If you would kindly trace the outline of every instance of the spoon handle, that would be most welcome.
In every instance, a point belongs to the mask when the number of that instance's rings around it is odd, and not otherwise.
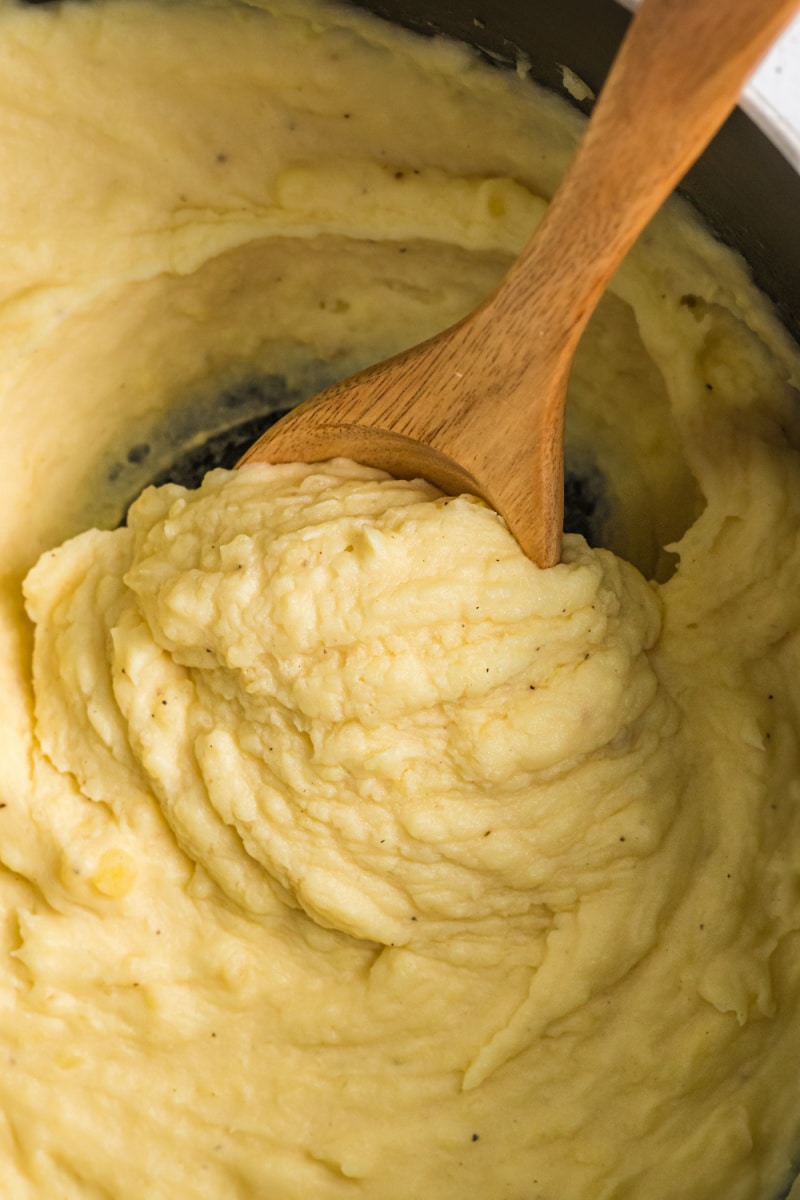
[[[474,375],[460,395],[440,396],[441,408],[453,403],[453,424],[446,436],[447,451],[479,478],[493,477],[489,464],[499,455],[506,467],[492,494],[482,493],[503,514],[529,557],[544,567],[559,560],[563,519],[563,422],[567,380],[576,345],[613,272],[651,218],[733,109],[747,78],[797,6],[799,0],[645,0],[634,17],[602,91],[576,155],[537,231],[493,295],[437,348],[457,361],[459,349],[466,358],[469,344],[482,346],[480,356],[469,354]],[[516,449],[502,447],[509,430],[516,439]],[[479,401],[485,393],[493,396],[490,405]]]
[[[493,320],[507,304],[518,312],[522,335],[532,313],[543,330],[536,341],[550,334],[559,343],[566,337],[571,353],[607,282],[643,228],[697,158],[734,107],[748,77],[798,4],[798,0],[645,0],[633,20],[598,101],[578,153],[535,236],[512,267],[491,303]]]

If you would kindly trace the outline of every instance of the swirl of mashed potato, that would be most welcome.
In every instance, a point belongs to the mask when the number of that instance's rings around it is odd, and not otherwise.
[[[566,437],[568,476],[580,482],[591,528],[567,535],[560,565],[540,572],[485,505],[345,462],[212,472],[194,491],[170,483],[176,450],[270,413],[457,320],[490,291],[543,213],[582,129],[579,116],[518,73],[491,68],[467,48],[393,28],[349,6],[302,0],[92,0],[92,4],[0,5],[0,689],[0,1198],[14,1200],[775,1200],[792,1186],[800,1150],[800,354],[746,270],[677,199],[664,208],[625,261],[584,334],[570,382]]]
[[[426,953],[449,959],[477,940],[507,966],[509,936],[520,964],[537,968],[535,989],[511,1027],[482,1052],[468,1079],[473,1084],[563,1011],[620,976],[651,947],[664,895],[643,885],[648,860],[668,835],[682,781],[672,764],[679,721],[646,655],[660,629],[659,600],[637,571],[612,555],[569,537],[562,566],[541,572],[524,557],[495,513],[468,497],[445,498],[424,482],[404,483],[339,459],[324,466],[255,467],[211,474],[196,494],[173,485],[147,491],[131,510],[127,529],[84,534],[43,558],[26,582],[27,605],[38,627],[34,668],[41,747],[93,800],[135,804],[138,790],[152,793],[183,850],[248,914],[270,914],[281,904],[296,906],[324,927],[387,946],[424,945]],[[619,934],[634,893],[640,898],[636,927]],[[558,978],[567,944],[572,957],[569,983]]]

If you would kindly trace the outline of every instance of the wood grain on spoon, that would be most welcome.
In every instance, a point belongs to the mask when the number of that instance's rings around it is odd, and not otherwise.
[[[384,469],[400,478],[426,478],[450,494],[469,492],[482,497],[503,516],[525,553],[540,566],[554,565],[560,558],[563,517],[563,432],[566,385],[577,342],[609,279],[640,232],[708,142],[734,106],[747,77],[798,4],[798,0],[645,0],[630,26],[575,159],[537,231],[496,291],[467,318],[426,342],[335,385],[299,406],[267,431],[239,462],[313,462],[341,456]]]

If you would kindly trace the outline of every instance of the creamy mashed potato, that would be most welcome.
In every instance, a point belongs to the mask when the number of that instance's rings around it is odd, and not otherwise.
[[[486,68],[468,50],[403,34],[345,8],[289,2],[98,0],[90,4],[0,8],[0,565],[0,1195],[11,1200],[138,1200],[142,1197],[583,1200],[772,1200],[788,1189],[800,1149],[800,588],[800,358],[738,260],[711,241],[681,204],[667,205],[616,277],[583,341],[570,389],[569,461],[604,481],[595,512],[598,548],[568,534],[560,566],[538,571],[486,506],[345,462],[212,472],[199,489],[147,488],[117,528],[130,500],[184,442],[213,428],[220,410],[298,396],[451,323],[488,291],[538,220],[581,131],[575,114],[515,75]]]

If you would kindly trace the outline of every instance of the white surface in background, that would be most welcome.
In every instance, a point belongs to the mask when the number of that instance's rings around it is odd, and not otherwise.
[[[741,105],[748,114],[770,137],[800,172],[800,16],[790,26],[756,72],[746,90]]]

